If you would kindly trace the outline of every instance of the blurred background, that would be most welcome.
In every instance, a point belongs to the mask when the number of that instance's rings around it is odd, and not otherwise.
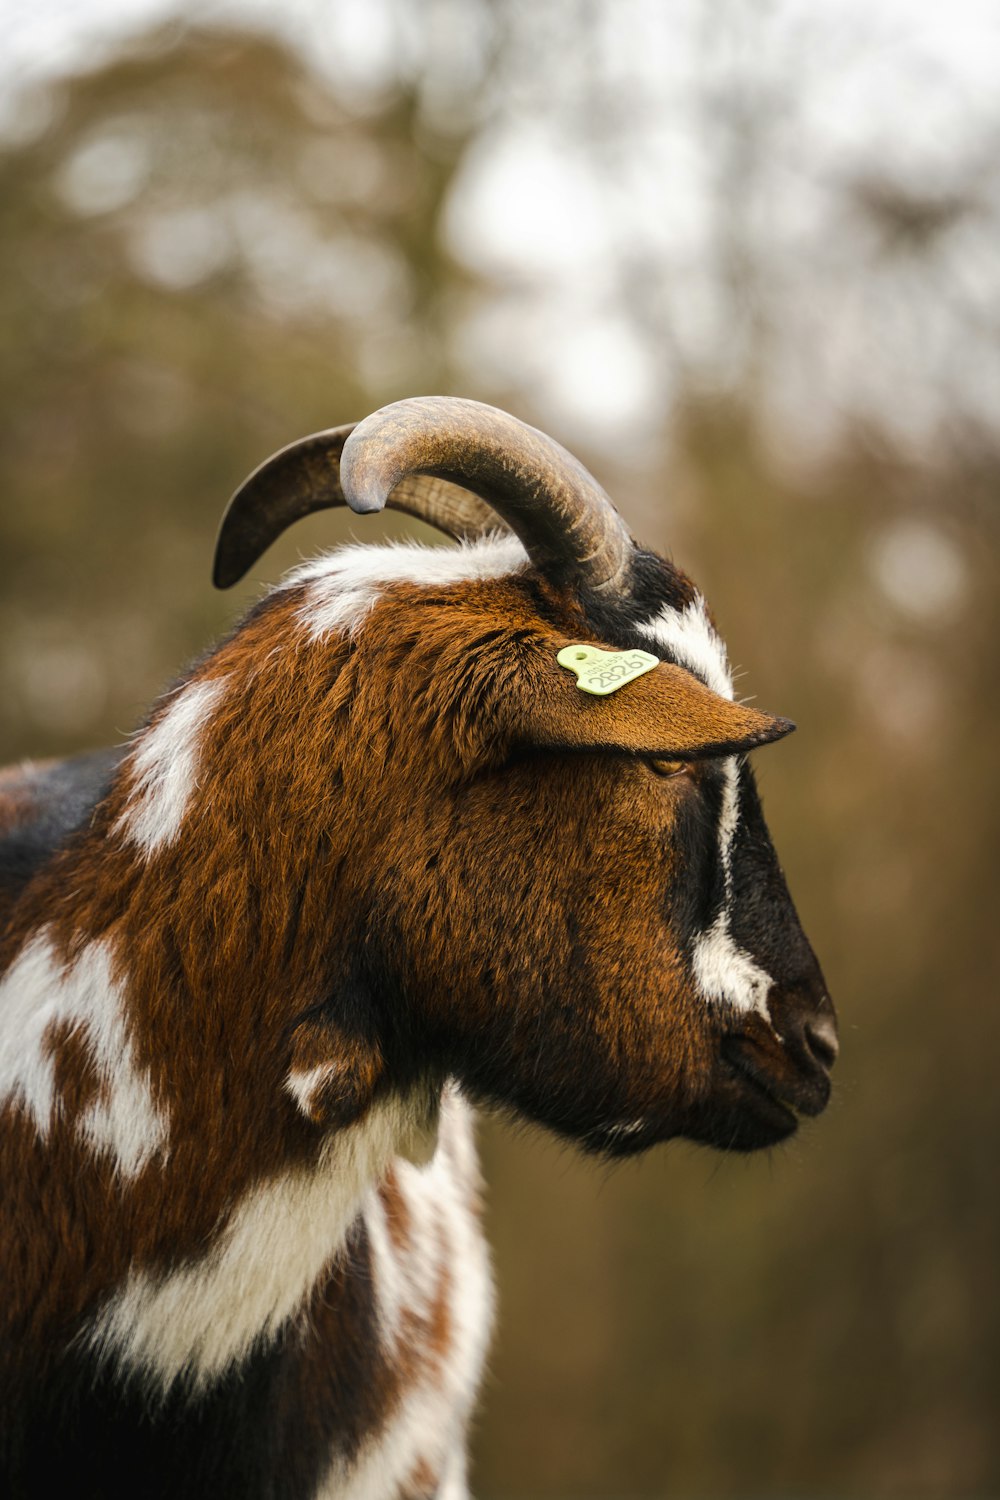
[[[486,1123],[482,1136],[502,1311],[475,1439],[474,1491],[482,1496],[986,1496],[1000,1492],[998,829],[997,541],[1000,518],[1000,11],[989,0],[282,0],[31,0],[0,0],[0,705],[0,759],[61,753],[122,739],[163,684],[298,555],[347,537],[399,535],[401,522],[319,518],[284,539],[235,598],[208,584],[215,526],[231,489],[279,444],[412,393],[457,392],[508,407],[574,448],[612,492],[636,532],[690,570],[711,598],[747,695],[800,724],[795,738],[757,757],[771,829],[841,1014],[843,1052],[832,1109],[783,1150],[743,1160],[676,1145],[609,1172],[536,1135]]]

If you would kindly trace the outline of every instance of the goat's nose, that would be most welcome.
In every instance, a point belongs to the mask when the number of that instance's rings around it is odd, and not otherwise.
[[[836,1022],[833,1015],[828,1012],[821,1012],[812,1016],[804,1023],[803,1032],[805,1043],[815,1060],[828,1069],[834,1065],[839,1053],[839,1043]]]

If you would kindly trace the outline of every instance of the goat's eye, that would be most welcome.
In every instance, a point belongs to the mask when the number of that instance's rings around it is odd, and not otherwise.
[[[657,758],[650,758],[648,764],[656,775],[667,778],[674,777],[683,773],[689,768],[689,763],[681,760],[672,760]]]

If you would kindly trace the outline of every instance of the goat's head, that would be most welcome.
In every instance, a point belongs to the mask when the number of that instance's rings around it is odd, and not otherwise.
[[[671,563],[636,545],[605,493],[571,456],[543,435],[488,406],[433,397],[389,406],[358,426],[315,435],[273,457],[237,492],[220,532],[215,581],[231,584],[294,518],[346,500],[357,512],[397,505],[467,543],[461,553],[427,552],[365,593],[363,556],[356,549],[292,576],[310,597],[300,610],[317,653],[329,662],[314,732],[334,756],[341,798],[327,815],[334,820],[353,971],[336,976],[337,1008],[317,989],[314,1009],[296,1018],[294,1061],[300,1105],[317,1122],[355,1118],[378,1090],[431,1073],[454,1073],[473,1096],[517,1111],[599,1151],[626,1155],[675,1134],[738,1150],[771,1144],[825,1106],[837,1044],[833,1009],[773,851],[746,754],[794,727],[734,701],[725,655],[700,594]],[[586,694],[557,656],[572,645],[654,653],[659,663],[607,697]],[[340,715],[347,739],[322,720]],[[514,533],[487,543],[488,530]]]

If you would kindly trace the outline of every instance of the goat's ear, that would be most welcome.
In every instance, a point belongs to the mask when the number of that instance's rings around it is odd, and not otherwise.
[[[556,643],[554,649],[538,653],[530,669],[531,687],[513,708],[509,729],[510,743],[583,750],[607,750],[652,757],[691,760],[744,752],[783,737],[796,727],[788,720],[774,717],[730,700],[711,690],[689,671],[662,661],[628,680],[625,670],[626,659],[640,657],[640,652],[606,653],[611,662],[620,654],[624,682],[602,696],[580,689],[575,672],[558,662],[557,655],[570,660],[572,653],[566,643]]]
[[[384,1060],[377,1042],[348,1036],[325,1019],[311,1017],[299,1022],[292,1034],[291,1068],[286,1080],[286,1089],[307,1119],[318,1125],[345,1126],[360,1118],[370,1106],[384,1069]]]

